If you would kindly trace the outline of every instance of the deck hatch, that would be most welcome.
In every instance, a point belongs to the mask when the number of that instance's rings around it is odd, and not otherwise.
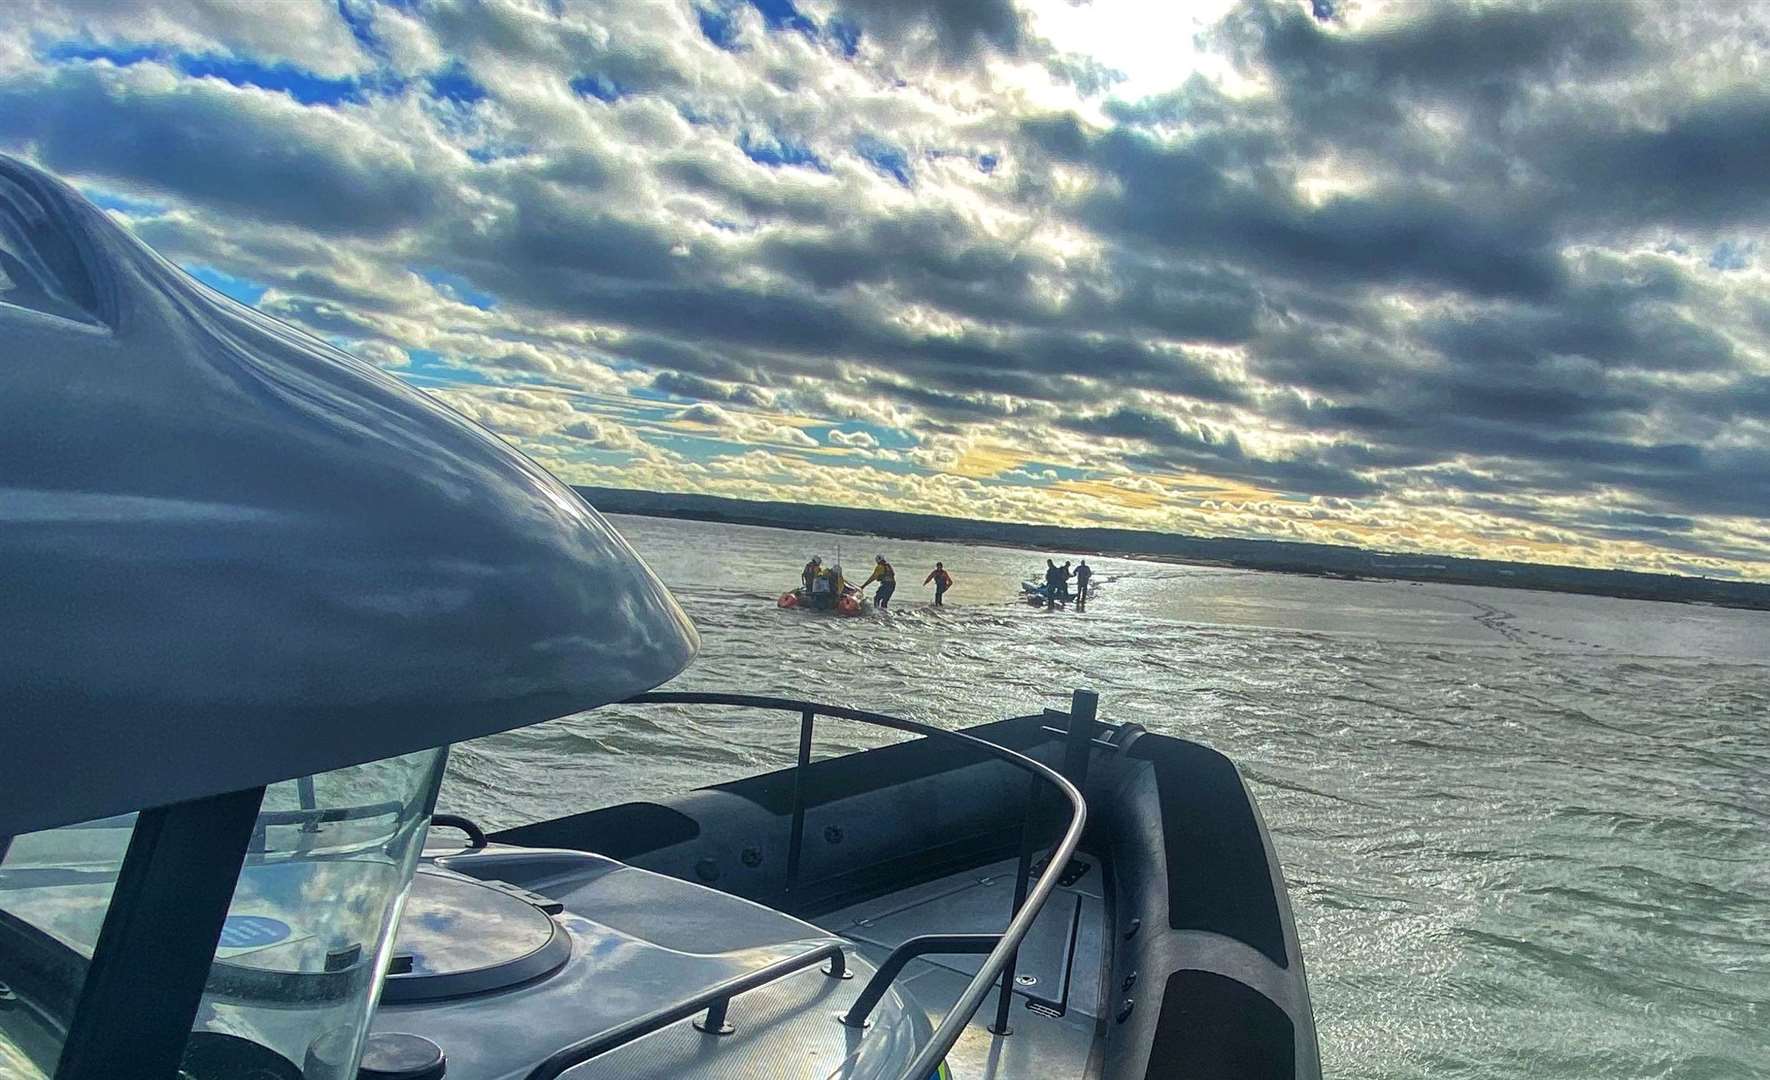
[[[932,934],[998,934],[1010,915],[1012,863],[1004,865],[993,875],[975,879],[953,891],[942,891],[896,911],[840,930],[846,937],[888,951],[911,937]],[[1016,993],[1057,1013],[1066,1010],[1082,898],[1073,892],[1059,891],[1052,896],[1022,943],[1015,968],[1016,976],[1033,978],[1033,983],[1016,982]],[[982,956],[944,954],[927,956],[921,961],[972,976],[981,969]]]

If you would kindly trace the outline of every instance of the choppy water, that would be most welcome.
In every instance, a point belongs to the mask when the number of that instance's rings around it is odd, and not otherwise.
[[[1061,703],[1071,686],[1100,690],[1103,716],[1207,742],[1230,754],[1253,783],[1288,876],[1315,1003],[1326,1072],[1333,1077],[1745,1078],[1770,1073],[1770,614],[1492,589],[1326,580],[1114,559],[1093,559],[1101,594],[1085,614],[1037,611],[1015,602],[1018,580],[1043,567],[1045,554],[842,537],[842,558],[852,572],[884,550],[900,572],[897,615],[844,621],[774,608],[810,554],[835,555],[833,536],[625,517],[615,521],[677,593],[705,636],[704,654],[675,686],[813,697],[958,726]],[[503,825],[714,782],[791,762],[795,726],[785,719],[658,710],[602,710],[457,749],[441,805]],[[921,578],[940,557],[958,579],[946,610],[929,609]],[[871,744],[879,735],[831,726],[820,732],[820,753]]]

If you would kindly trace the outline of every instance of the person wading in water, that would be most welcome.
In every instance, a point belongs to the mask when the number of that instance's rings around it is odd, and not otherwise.
[[[935,567],[925,579],[924,584],[933,583],[935,589],[933,605],[943,606],[943,595],[951,587],[952,579],[950,573],[945,570],[942,563],[937,562]]]
[[[862,590],[874,581],[879,581],[879,587],[875,593],[874,602],[877,608],[882,611],[887,610],[890,599],[895,589],[895,577],[893,568],[882,554],[876,556],[876,561],[872,573],[861,585]]]

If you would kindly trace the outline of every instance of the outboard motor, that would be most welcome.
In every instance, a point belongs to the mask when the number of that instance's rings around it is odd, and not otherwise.
[[[0,1075],[63,1078],[353,1077],[443,768],[447,744],[591,708],[655,686],[682,670],[698,645],[691,623],[635,553],[573,492],[497,438],[372,367],[192,281],[60,181],[0,156],[0,680]]]

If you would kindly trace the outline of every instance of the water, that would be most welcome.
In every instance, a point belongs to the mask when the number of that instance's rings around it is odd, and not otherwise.
[[[1310,979],[1327,1075],[1338,1077],[1744,1078],[1770,1075],[1770,614],[1485,588],[1339,581],[1104,558],[1092,559],[1100,594],[1085,614],[1039,611],[1016,602],[1019,581],[1044,567],[1044,553],[841,537],[841,556],[851,577],[863,577],[875,551],[887,552],[900,574],[895,616],[837,620],[773,607],[810,554],[835,555],[837,537],[735,526],[618,517],[618,525],[676,592],[705,636],[704,654],[674,686],[811,697],[956,726],[1060,704],[1071,686],[1098,688],[1104,716],[1207,742],[1230,754],[1251,781],[1284,863]],[[796,723],[777,717],[659,709],[600,711],[458,748],[441,805],[501,826],[715,782],[791,763]],[[931,609],[921,580],[938,557],[957,578],[948,609]],[[820,727],[819,753],[875,744],[889,734]]]

